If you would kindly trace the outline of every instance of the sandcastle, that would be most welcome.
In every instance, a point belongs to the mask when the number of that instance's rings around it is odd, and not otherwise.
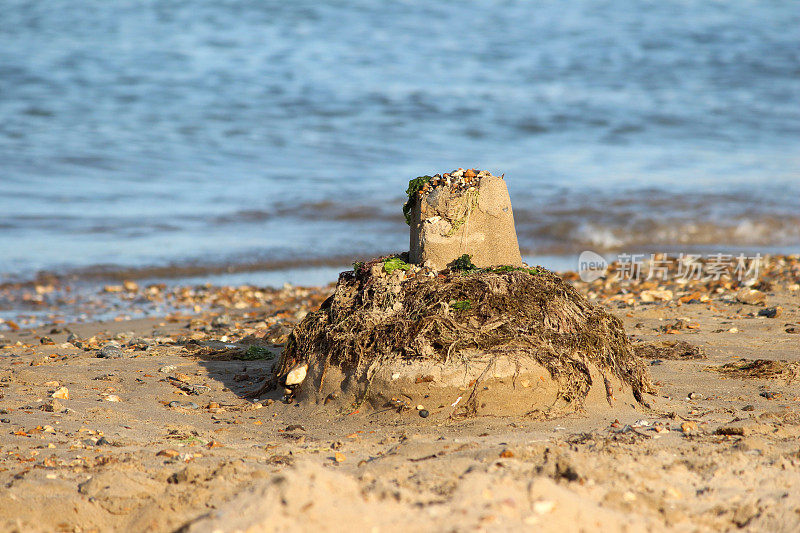
[[[411,252],[354,264],[354,269],[341,273],[333,295],[294,329],[265,389],[283,387],[286,400],[308,403],[343,412],[387,409],[416,410],[424,417],[538,414],[548,416],[596,405],[609,405],[617,401],[636,405],[652,388],[646,370],[634,355],[620,320],[586,300],[575,288],[547,269],[522,264],[505,179],[483,172],[462,169],[446,174],[411,179],[404,213],[411,228]]]

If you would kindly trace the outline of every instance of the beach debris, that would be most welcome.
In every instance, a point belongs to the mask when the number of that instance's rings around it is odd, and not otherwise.
[[[120,358],[124,355],[120,345],[115,340],[106,344],[97,352],[96,357],[101,358]]]
[[[762,316],[768,318],[775,318],[781,316],[783,309],[781,306],[774,306],[772,307],[768,307],[764,309],[759,310],[758,316]]]
[[[683,434],[689,436],[698,434],[700,431],[699,424],[695,421],[687,421],[682,423],[680,427]]]
[[[760,290],[748,288],[741,288],[736,294],[736,300],[742,303],[752,305],[764,305],[766,298],[766,294]]]
[[[479,267],[502,265],[521,266],[522,262],[515,229],[512,207],[505,180],[486,171],[465,170],[461,168],[449,173],[418,177],[410,181],[407,191],[408,200],[403,210],[411,229],[409,262],[420,265],[427,265],[437,270],[442,270],[464,254],[470,255],[473,263]]]
[[[211,326],[215,328],[223,328],[231,326],[233,322],[230,316],[231,315],[223,314],[212,319]]]
[[[55,398],[45,403],[41,407],[42,411],[49,412],[59,413],[64,411],[65,407]]]
[[[734,362],[724,364],[720,366],[712,367],[711,369],[731,377],[742,378],[768,379],[781,378],[791,382],[800,377],[800,363],[792,361],[781,360],[753,359],[742,358]]]
[[[642,291],[639,296],[641,302],[650,303],[648,302],[664,301],[668,301],[673,299],[673,291],[666,289],[651,289]]]
[[[299,385],[305,380],[308,368],[308,364],[304,364],[296,367],[289,371],[286,376],[285,381],[285,385],[288,386]]]
[[[67,387],[60,387],[51,393],[50,397],[55,399],[68,400],[69,398],[69,391]]]

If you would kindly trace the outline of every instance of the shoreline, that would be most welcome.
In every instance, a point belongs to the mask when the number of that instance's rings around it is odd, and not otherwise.
[[[663,350],[644,359],[659,390],[649,409],[620,406],[553,419],[483,417],[442,423],[397,410],[341,415],[316,406],[282,404],[277,396],[251,400],[244,397],[262,382],[293,325],[327,296],[328,288],[211,287],[204,292],[192,287],[165,289],[152,297],[179,304],[171,315],[133,320],[58,324],[34,330],[3,331],[7,346],[0,348],[0,479],[0,529],[12,531],[62,530],[245,531],[249,528],[340,530],[342,524],[385,531],[541,528],[546,531],[589,529],[641,531],[731,529],[789,531],[800,528],[800,403],[800,333],[800,299],[797,258],[782,258],[758,280],[764,302],[742,303],[737,285],[723,282],[621,284],[579,281],[576,274],[563,274],[594,301],[620,318],[635,345],[683,341],[699,349],[700,359],[685,350]],[[777,362],[767,368],[736,366],[742,358]],[[145,295],[148,287],[124,288],[107,296]],[[115,338],[120,348],[106,348],[109,358],[96,357]],[[759,312],[779,307],[780,314],[770,319]],[[252,344],[265,349],[248,353]]]

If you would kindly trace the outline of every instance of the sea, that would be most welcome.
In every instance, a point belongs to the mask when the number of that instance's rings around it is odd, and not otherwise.
[[[407,250],[409,237],[401,209],[410,178],[464,167],[504,174],[511,194],[521,250],[528,263],[573,270],[579,254],[587,249],[607,257],[627,253],[797,253],[800,249],[800,5],[796,1],[634,0],[282,1],[253,0],[3,0],[0,10],[0,283],[19,283],[52,276],[84,283],[104,283],[109,279],[165,280],[169,283],[326,284],[355,260]]]

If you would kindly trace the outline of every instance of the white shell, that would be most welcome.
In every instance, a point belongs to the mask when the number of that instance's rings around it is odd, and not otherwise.
[[[287,374],[285,382],[286,386],[297,385],[303,382],[305,378],[307,373],[308,365],[304,364],[293,369]]]

